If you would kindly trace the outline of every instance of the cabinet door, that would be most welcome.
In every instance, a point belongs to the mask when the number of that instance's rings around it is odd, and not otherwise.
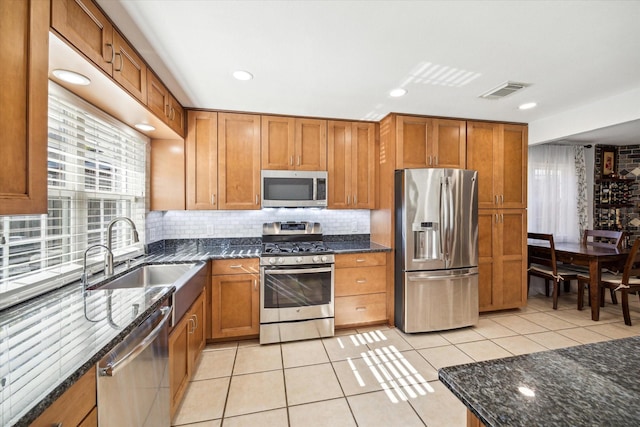
[[[294,169],[294,150],[295,128],[295,119],[290,117],[262,116],[261,145],[262,169],[277,170],[281,170]]]
[[[49,4],[45,1],[30,1],[0,2],[0,58],[3,64],[0,70],[0,110],[3,116],[0,122],[0,134],[2,138],[0,145],[0,157],[4,160],[0,172],[0,215],[47,213],[47,95]]]
[[[151,191],[150,210],[157,210],[161,211],[174,210],[185,210],[185,145],[183,140],[175,140],[151,140],[150,167],[150,181]]]
[[[197,209],[212,210],[217,209],[217,173],[218,169],[217,160],[217,112],[188,111],[188,130],[186,140],[186,167],[187,181],[186,185],[187,203],[187,210],[193,210]]]
[[[108,74],[112,75],[115,52],[113,41],[113,27],[107,18],[91,0],[51,0],[51,26],[89,59]]]
[[[327,121],[314,119],[296,119],[295,124],[295,149],[294,168],[297,170],[308,170],[327,171]]]
[[[147,103],[147,67],[143,60],[118,32],[113,30],[113,47],[115,51],[113,65],[113,78],[130,93],[143,103]]]
[[[190,325],[189,316],[184,316],[183,318],[174,329],[170,335],[168,343],[169,347],[169,370],[170,404],[170,413],[172,419],[189,382],[189,355],[188,351],[189,345],[189,331]]]
[[[516,209],[497,209],[493,210],[480,210],[479,215],[479,299],[480,311],[488,311],[522,307],[526,304],[526,210]]]
[[[169,126],[180,136],[184,138],[185,132],[185,113],[184,109],[176,99],[169,93],[168,121]]]
[[[502,177],[500,207],[503,208],[526,208],[527,200],[527,150],[528,146],[527,127],[519,125],[502,125],[502,144],[500,152],[501,160],[500,164],[501,168],[497,173]]]
[[[66,426],[77,426],[89,415],[96,405],[96,372],[94,367],[86,373],[43,412],[30,426],[35,427]],[[86,425],[93,425],[88,422]]]
[[[479,185],[478,204],[479,208],[512,208],[517,209],[526,208],[527,198],[527,126],[498,124],[494,123],[468,122],[467,129],[467,168],[478,170],[478,181]]]
[[[431,155],[428,151],[428,142],[430,135],[432,123],[431,119],[420,117],[397,116],[396,123],[397,136],[396,153],[396,169],[433,167],[433,160]]]
[[[146,104],[150,111],[167,123],[168,117],[169,97],[169,93],[167,89],[157,76],[149,69],[147,69],[147,99]]]
[[[433,136],[431,146],[431,151],[433,158],[433,165],[440,168],[466,168],[466,121],[455,120],[433,119]]]
[[[352,203],[351,208],[362,209],[375,209],[376,162],[375,141],[375,124],[371,123],[355,123],[352,125],[351,140],[351,145],[352,159],[350,163],[352,168],[351,173]]]
[[[219,209],[233,210],[252,209],[260,209],[260,115],[218,113],[218,147]]]
[[[496,197],[499,190],[496,188],[502,180],[497,177],[498,172],[494,172],[494,158],[498,157],[497,151],[499,148],[499,124],[476,122],[467,122],[467,169],[478,170],[478,206],[480,209],[485,208],[494,208],[498,206]]]
[[[329,121],[327,126],[328,140],[327,148],[328,154],[328,185],[329,189],[328,198],[328,207],[334,209],[347,208],[351,208],[352,198],[352,175],[351,171],[352,167],[352,126],[350,122],[336,121]]]
[[[237,274],[235,275],[228,275],[212,276],[212,334],[214,338],[235,337],[259,334],[259,276],[255,274]]]
[[[191,326],[189,333],[189,369],[190,375],[194,370],[198,359],[206,344],[205,305],[205,291],[199,297],[194,303],[189,313],[188,313]]]

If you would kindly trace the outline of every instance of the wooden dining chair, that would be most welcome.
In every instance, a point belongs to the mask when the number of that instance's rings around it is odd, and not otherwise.
[[[531,276],[542,277],[545,281],[545,288],[547,297],[549,293],[549,283],[553,282],[553,310],[557,309],[559,288],[561,282],[577,280],[579,273],[559,266],[556,261],[555,246],[552,234],[532,233],[528,233],[528,239],[548,242],[549,248],[549,253],[542,254],[529,252],[528,261],[528,278],[527,289],[529,289]]]
[[[588,246],[610,247],[612,246],[621,249],[624,233],[623,231],[605,230],[585,230],[583,234],[582,243],[583,245]]]
[[[608,247],[621,249],[624,235],[624,232],[611,230],[594,230],[588,229],[583,231],[582,244],[586,246],[603,247]],[[584,293],[585,287],[578,279],[578,310],[582,310],[584,305]],[[585,276],[588,280],[589,274],[588,267],[574,266],[568,267],[568,268],[579,272],[580,275],[584,280]],[[617,303],[617,298],[614,291],[610,292],[613,305]],[[605,271],[610,272],[614,266],[605,266]],[[589,289],[587,280],[586,290]],[[588,292],[588,299],[590,302],[590,297]]]
[[[621,295],[623,316],[626,325],[631,326],[631,321],[628,300],[629,293],[638,293],[640,290],[640,238],[637,238],[634,243],[627,257],[622,273],[613,273],[607,272],[603,273],[599,284],[600,290],[600,305],[604,307],[604,288],[609,289],[613,292],[620,292]],[[579,287],[584,288],[585,284],[589,284],[589,278],[582,275],[578,276]]]

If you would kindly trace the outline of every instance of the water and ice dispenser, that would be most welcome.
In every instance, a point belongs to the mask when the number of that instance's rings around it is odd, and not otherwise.
[[[439,227],[437,222],[420,222],[412,224],[412,229],[414,236],[414,260],[432,260],[439,259],[439,249],[438,245],[439,233]]]

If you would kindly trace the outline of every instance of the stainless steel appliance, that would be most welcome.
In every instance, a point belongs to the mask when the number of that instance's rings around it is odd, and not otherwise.
[[[97,367],[98,377],[97,381],[98,419],[100,427],[169,427],[171,422],[169,410],[170,402],[168,361],[168,328],[172,307],[164,306],[154,312],[128,335],[124,340],[103,357]]]
[[[261,170],[261,183],[262,207],[327,207],[327,179],[328,173],[325,171],[301,171],[279,170]]]
[[[469,170],[435,169],[409,169],[395,172],[395,209],[396,213],[395,236],[395,324],[405,332],[422,332],[452,329],[476,324],[479,316],[478,303],[478,267],[477,172]]]
[[[311,222],[275,222],[263,224],[263,249],[260,259],[260,344],[290,341],[330,336],[334,336],[334,255],[324,244],[320,224]]]

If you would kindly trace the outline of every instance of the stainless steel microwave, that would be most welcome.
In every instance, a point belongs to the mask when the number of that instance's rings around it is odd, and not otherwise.
[[[301,171],[279,170],[261,170],[261,183],[262,207],[327,207],[327,171]]]

